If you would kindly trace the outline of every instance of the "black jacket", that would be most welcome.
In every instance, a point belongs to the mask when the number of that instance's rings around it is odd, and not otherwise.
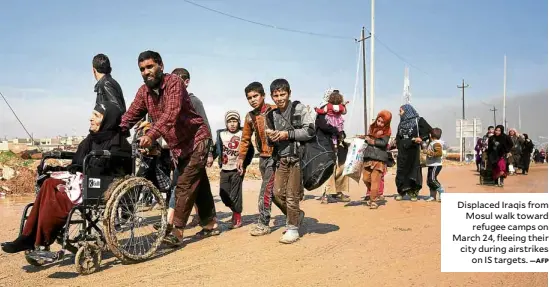
[[[126,111],[126,107],[124,98],[122,90],[120,86],[116,80],[112,78],[111,74],[105,74],[96,84],[94,90],[96,92],[97,96],[96,100],[96,104],[106,101],[115,103],[121,110],[124,114]]]
[[[380,161],[387,164],[388,160],[387,147],[389,140],[389,136],[386,136],[381,138],[375,139],[374,144],[375,145],[371,145],[367,143],[366,142],[367,146],[364,150],[363,155],[364,161],[373,160]]]

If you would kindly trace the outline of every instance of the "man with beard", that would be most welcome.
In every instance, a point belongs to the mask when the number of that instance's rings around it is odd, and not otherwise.
[[[92,70],[94,77],[97,81],[94,90],[97,95],[96,100],[96,104],[106,101],[111,102],[118,106],[123,114],[126,110],[126,106],[121,87],[116,80],[112,78],[111,73],[112,70],[109,58],[103,54],[99,54],[93,57],[92,64]]]
[[[138,65],[145,84],[140,87],[133,102],[122,118],[121,127],[123,131],[129,130],[148,113],[153,121],[152,126],[140,139],[140,146],[144,148],[151,146],[152,142],[162,136],[169,147],[178,171],[177,184],[175,192],[175,204],[173,224],[173,232],[165,239],[170,245],[179,246],[183,243],[183,232],[197,197],[208,154],[208,144],[211,139],[211,135],[203,119],[194,109],[186,89],[178,76],[164,73],[162,58],[156,51],[145,51],[138,56]],[[210,211],[207,222],[197,236],[209,236],[219,234],[215,218],[213,197],[210,196],[211,200],[196,202],[200,210]]]

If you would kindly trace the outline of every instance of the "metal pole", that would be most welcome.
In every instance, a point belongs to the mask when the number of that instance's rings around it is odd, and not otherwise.
[[[463,139],[464,141],[463,134],[463,119],[461,119],[460,122],[460,141],[463,143]],[[460,162],[464,161],[463,160],[463,152],[464,148],[463,144],[462,145],[460,145]]]
[[[493,112],[494,124],[494,128],[497,124],[496,117],[496,112],[497,110],[495,106],[493,106],[493,109],[489,110]]]
[[[519,132],[521,129],[521,107],[519,104],[519,119],[518,123],[519,127]]]
[[[462,119],[466,120],[465,115],[465,101],[464,92],[465,88],[464,79],[462,79],[462,87],[461,85],[462,91]]]
[[[374,57],[375,47],[375,0],[371,0],[371,40],[370,45],[371,49],[370,50],[370,104],[369,108],[370,108],[369,112],[373,122],[375,117],[374,110],[374,100],[375,96],[374,87],[374,67],[375,61]]]
[[[507,128],[506,115],[506,90],[507,72],[507,66],[506,55],[504,55],[504,74],[503,93],[503,112],[502,110],[503,116],[503,122],[504,128]]]
[[[362,58],[363,82],[363,86],[364,108],[364,123],[365,135],[367,135],[368,131],[368,125],[369,121],[367,116],[368,112],[367,105],[367,93],[366,86],[367,88],[366,73],[366,68],[365,53],[366,55],[365,48],[365,39],[366,41],[365,34],[365,29],[366,28],[362,27],[361,35],[362,47]]]
[[[474,151],[474,147],[476,143],[477,135],[477,120],[475,117],[473,120],[473,138],[472,136],[473,144],[473,149]]]
[[[456,86],[461,89],[462,89],[462,119],[465,120],[465,94],[464,91],[466,90],[464,89],[469,87],[469,85],[465,85],[464,80],[463,78],[462,81],[462,85],[460,86]],[[462,138],[461,144],[463,147],[463,152],[465,149],[465,140],[466,139]]]

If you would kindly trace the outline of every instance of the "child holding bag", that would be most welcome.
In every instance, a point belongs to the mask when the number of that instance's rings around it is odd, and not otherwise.
[[[367,144],[363,154],[364,161],[363,168],[363,180],[366,186],[370,191],[370,198],[367,203],[370,207],[370,209],[377,209],[378,205],[377,203],[382,177],[386,169],[389,158],[387,152],[387,147],[391,133],[390,123],[393,115],[387,110],[383,110],[377,114],[375,122],[370,125],[369,131],[365,141]]]

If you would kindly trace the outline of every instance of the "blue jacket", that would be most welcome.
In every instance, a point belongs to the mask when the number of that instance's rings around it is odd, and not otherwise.
[[[226,131],[228,130],[226,129],[221,129],[216,131],[217,136],[216,137],[215,149],[213,155],[214,159],[218,157],[218,162],[220,169],[222,166],[222,157],[220,156],[222,153],[223,148],[223,144],[221,138],[221,132]],[[250,145],[247,153],[243,163],[243,168],[248,168],[246,167],[250,165],[253,158],[255,154],[255,150],[253,146],[254,145]],[[242,130],[240,127],[238,131]]]

